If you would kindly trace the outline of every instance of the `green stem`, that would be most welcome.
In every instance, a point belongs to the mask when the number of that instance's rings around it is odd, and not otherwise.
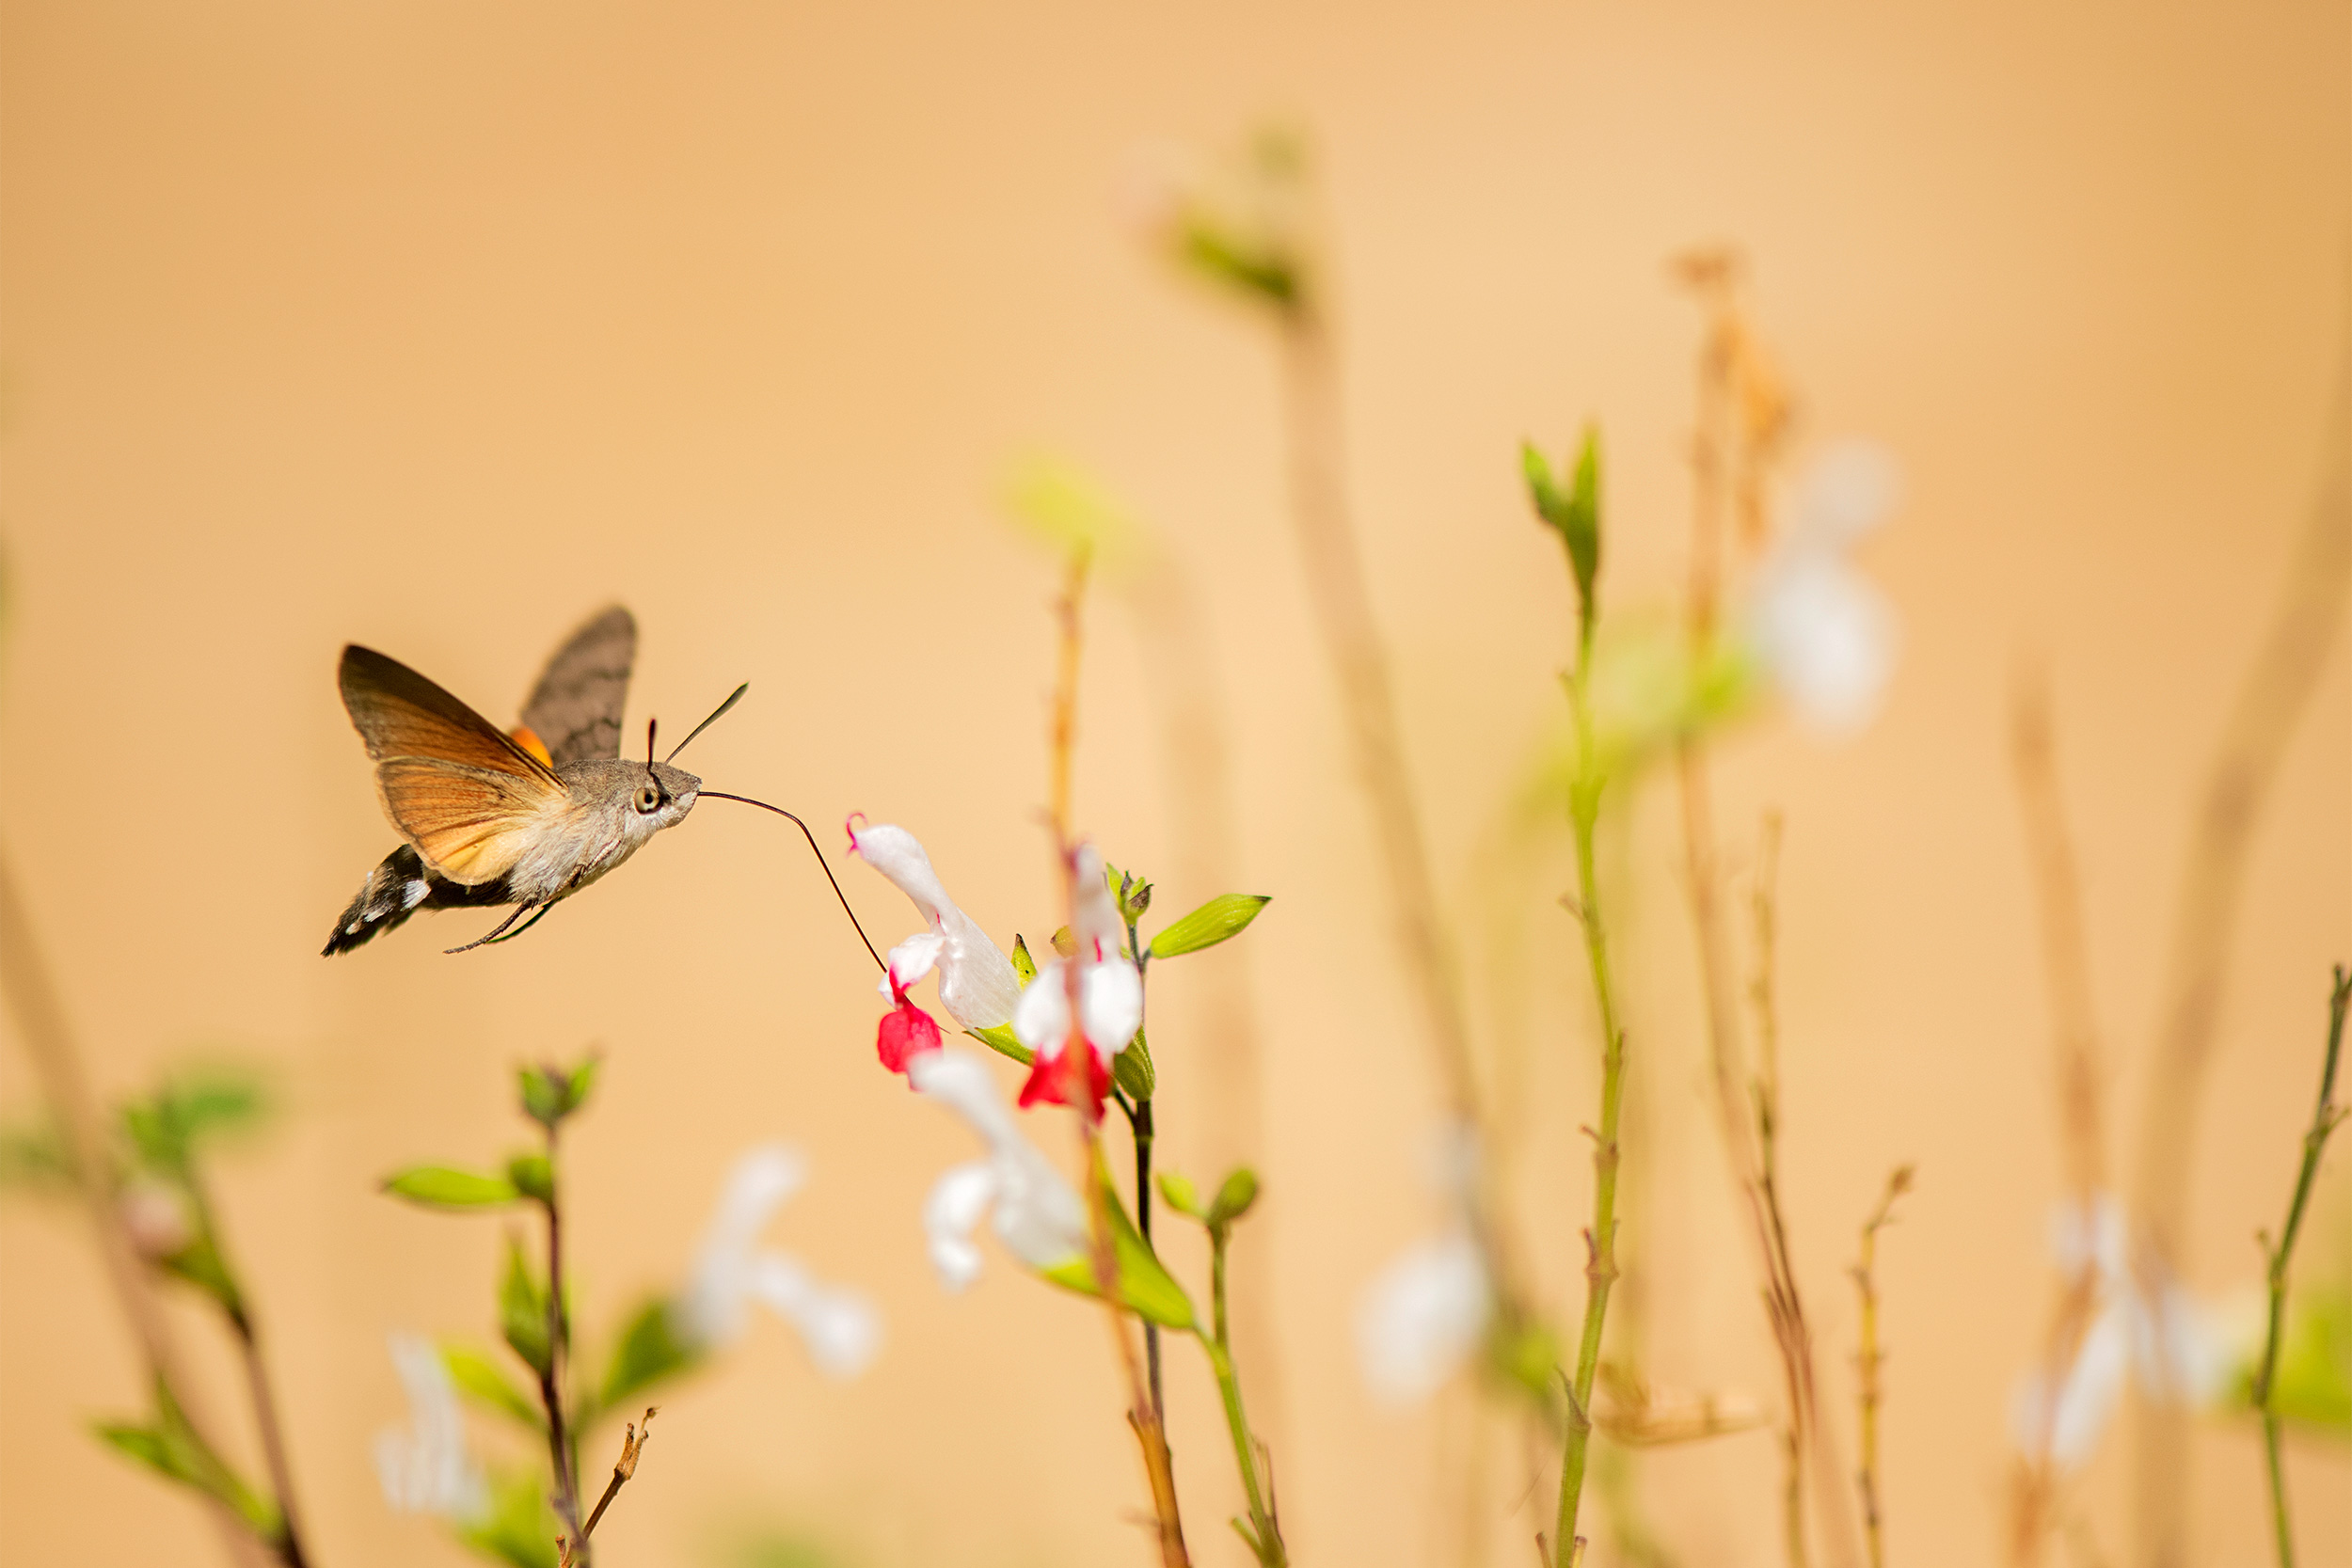
[[[1247,1419],[1238,1377],[1232,1360],[1227,1310],[1227,1249],[1230,1234],[1226,1225],[1211,1226],[1213,1334],[1200,1337],[1217,1381],[1249,1513],[1249,1528],[1234,1520],[1236,1529],[1249,1544],[1263,1568],[1287,1568],[1287,1555],[1275,1511],[1268,1503],[1270,1488],[1262,1487],[1257,1466],[1257,1447]]]
[[[1593,1220],[1588,1233],[1588,1291],[1575,1369],[1571,1379],[1553,1553],[1558,1568],[1568,1568],[1581,1554],[1577,1527],[1592,1427],[1590,1411],[1610,1293],[1617,1275],[1614,1254],[1616,1186],[1621,1157],[1618,1140],[1625,1069],[1623,1035],[1618,1021],[1595,868],[1594,832],[1605,778],[1595,750],[1587,690],[1591,648],[1590,622],[1581,631],[1579,662],[1567,684],[1579,741],[1579,770],[1569,795],[1579,880],[1579,911],[1603,1034],[1601,1109],[1594,1153],[1595,1183]]]
[[[548,1359],[539,1385],[546,1412],[557,1510],[573,1547],[567,1560],[575,1568],[588,1568],[589,1547],[581,1533],[576,1468],[562,1393],[569,1331],[564,1309],[561,1212],[558,1197],[558,1138],[555,1125],[546,1127],[548,1193],[544,1204],[548,1243]]]
[[[2304,1135],[2301,1166],[2280,1239],[2267,1258],[2268,1309],[2266,1340],[2260,1370],[2254,1386],[2254,1399],[2262,1417],[2278,1557],[2281,1568],[2293,1568],[2295,1556],[2281,1455],[2280,1424],[2275,1402],[2277,1368],[2280,1352],[2289,1265],[2327,1138],[2345,1115],[2333,1104],[2332,1094],[2339,1064],[2348,1002],[2352,1002],[2352,977],[2341,964],[2334,969],[2328,1036],[2321,1083],[2311,1126]]]

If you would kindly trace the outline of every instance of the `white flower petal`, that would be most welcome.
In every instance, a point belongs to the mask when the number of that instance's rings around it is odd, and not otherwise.
[[[1010,1020],[1021,987],[1010,960],[949,897],[919,841],[908,830],[887,823],[852,828],[852,848],[909,896],[931,927],[929,935],[913,937],[892,951],[891,972],[906,986],[937,965],[941,1006],[961,1029],[996,1027]]]
[[[941,913],[946,945],[939,961],[939,998],[943,1007],[961,1027],[971,1029],[997,1027],[1010,1021],[1023,990],[1009,958],[960,909],[950,904]]]
[[[2120,1301],[2101,1312],[2090,1327],[2052,1402],[2043,1378],[2031,1376],[2020,1386],[2012,1403],[2012,1436],[2019,1449],[2028,1455],[2043,1455],[2064,1471],[2079,1469],[2090,1457],[2123,1392],[2132,1359],[2129,1319]]]
[[[1080,846],[1074,858],[1073,915],[1072,928],[1083,956],[1091,958],[1116,958],[1126,935],[1117,904],[1108,887],[1104,865],[1100,854],[1091,844]]]
[[[720,1347],[739,1338],[747,1326],[745,1295],[751,1250],[778,1208],[805,1181],[805,1159],[787,1144],[771,1143],[746,1151],[733,1166],[700,1247],[687,1289],[672,1306],[673,1325],[689,1343],[705,1348]]]
[[[1050,1058],[1059,1054],[1070,1033],[1066,959],[1048,959],[1028,987],[1021,991],[1011,1019],[1014,1034],[1025,1046]]]
[[[1364,1375],[1375,1395],[1400,1404],[1422,1399],[1441,1386],[1475,1349],[1485,1330],[1490,1310],[1490,1295],[1483,1259],[1473,1237],[1463,1228],[1414,1246],[1380,1273],[1366,1289],[1358,1314],[1359,1345]]]
[[[946,939],[937,931],[927,930],[910,936],[888,952],[886,974],[877,988],[887,997],[894,990],[903,990],[912,987],[938,964]]]
[[[1803,551],[1785,557],[1766,570],[1750,608],[1748,630],[1752,645],[1799,713],[1820,729],[1850,733],[1874,718],[1896,662],[1898,632],[1893,608],[1873,586],[1829,551]]]
[[[997,1184],[993,1162],[984,1160],[950,1168],[938,1179],[925,1205],[923,1219],[930,1257],[944,1288],[952,1292],[963,1291],[977,1279],[982,1268],[982,1255],[972,1238],[996,1194]]]
[[[998,1235],[1016,1258],[1033,1269],[1053,1269],[1084,1255],[1089,1231],[1084,1203],[1059,1171],[1024,1135],[997,1092],[986,1065],[966,1052],[926,1053],[909,1065],[909,1080],[916,1090],[954,1110],[990,1145],[989,1167],[994,1189],[993,1224]],[[947,1272],[935,1247],[934,1263]],[[942,1193],[935,1188],[932,1203],[942,1202]]]
[[[893,824],[874,824],[850,829],[852,849],[914,901],[927,922],[936,927],[941,911],[951,903],[920,842],[908,831]]]
[[[761,1252],[749,1259],[746,1291],[798,1328],[814,1364],[826,1375],[841,1380],[855,1376],[870,1364],[881,1345],[882,1324],[879,1312],[863,1294],[846,1288],[827,1286],[812,1278],[795,1259],[777,1252]]]
[[[388,1504],[397,1512],[429,1513],[457,1520],[478,1515],[485,1501],[484,1482],[468,1451],[462,1412],[441,1354],[431,1342],[415,1335],[396,1334],[390,1337],[390,1353],[410,1403],[410,1427],[379,1432],[373,1449],[379,1481]]]
[[[1144,991],[1140,976],[1130,962],[1115,955],[1105,961],[1087,965],[1082,985],[1083,1020],[1088,1039],[1105,1059],[1119,1054],[1132,1041],[1143,1020]]]

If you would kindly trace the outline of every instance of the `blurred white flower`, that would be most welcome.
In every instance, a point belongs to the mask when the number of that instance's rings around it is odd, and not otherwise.
[[[1880,447],[1846,441],[1820,454],[1802,481],[1777,548],[1759,570],[1745,613],[1745,632],[1750,647],[1803,718],[1823,730],[1843,733],[1858,729],[1875,716],[1893,671],[1899,633],[1892,605],[1849,561],[1854,544],[1883,524],[1898,499],[1899,481],[1894,459]]]
[[[1492,1312],[1492,1293],[1484,1256],[1471,1226],[1471,1196],[1476,1175],[1476,1148],[1467,1128],[1454,1128],[1442,1137],[1434,1164],[1433,1182],[1448,1200],[1449,1225],[1438,1237],[1414,1244],[1374,1277],[1359,1301],[1357,1324],[1359,1354],[1366,1382],[1376,1397],[1396,1403],[1415,1402],[1434,1392],[1471,1356],[1481,1341]]]
[[[2152,1290],[2136,1277],[2130,1268],[2127,1222],[2120,1204],[2110,1195],[2099,1195],[2087,1213],[2077,1204],[2062,1204],[2053,1214],[2051,1232],[2054,1258],[2062,1280],[2071,1287],[2090,1277],[2094,1283],[2094,1315],[2054,1390],[2045,1372],[2029,1373],[2016,1387],[2011,1402],[2012,1438],[2020,1451],[2070,1472],[2087,1463],[2134,1376],[2146,1398],[2197,1406],[2209,1403],[2223,1392],[2233,1363],[2233,1337],[2221,1317],[2201,1307],[2179,1283],[2167,1279]]]
[[[416,1335],[393,1334],[389,1339],[390,1354],[405,1388],[410,1409],[409,1427],[380,1431],[374,1441],[374,1459],[382,1490],[389,1506],[397,1512],[425,1513],[459,1521],[480,1514],[487,1499],[483,1480],[468,1450],[464,1424],[456,1393],[439,1352],[431,1342]]]
[[[1010,960],[948,896],[919,841],[904,828],[887,824],[866,825],[854,815],[848,823],[852,850],[908,895],[929,924],[927,929],[907,938],[888,953],[888,972],[879,989],[901,1003],[906,990],[936,969],[939,1003],[961,1029],[979,1029],[1003,1025],[1011,1020],[1022,990]]]
[[[860,1291],[818,1281],[789,1256],[756,1245],[771,1216],[805,1180],[805,1162],[794,1148],[778,1142],[755,1147],[737,1160],[704,1238],[689,1285],[670,1306],[671,1326],[681,1341],[707,1351],[731,1343],[747,1329],[750,1302],[760,1302],[798,1329],[814,1364],[828,1376],[849,1379],[866,1369],[879,1350],[882,1329],[879,1311]]]
[[[1033,1270],[1048,1271],[1084,1257],[1089,1232],[1084,1201],[1050,1161],[1023,1135],[983,1062],[967,1053],[940,1051],[922,1054],[908,1065],[911,1085],[960,1116],[989,1147],[986,1158],[951,1168],[939,1179],[925,1207],[924,1222],[931,1262],[945,1286],[954,1291],[967,1287],[979,1274],[982,1259],[972,1238],[983,1215],[990,1213],[999,1238],[1017,1259]]]
[[[1092,1048],[1091,1096],[1098,1103],[1109,1087],[1111,1060],[1129,1046],[1142,1023],[1145,993],[1134,962],[1122,954],[1123,925],[1098,850],[1087,844],[1074,855],[1073,913],[1074,957],[1049,960],[1020,996],[1012,1019],[1015,1036],[1036,1054],[1032,1071],[1020,1095],[1020,1104],[1065,1102],[1060,1059],[1073,1032],[1070,1000],[1072,965],[1075,965],[1079,1006],[1078,1031]]]

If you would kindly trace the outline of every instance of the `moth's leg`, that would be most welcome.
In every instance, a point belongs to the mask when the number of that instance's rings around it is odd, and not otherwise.
[[[536,912],[519,927],[505,935],[493,934],[489,937],[483,939],[485,942],[505,942],[514,940],[528,931],[552,909],[554,899],[539,906]]]
[[[526,913],[531,912],[534,906],[528,904],[520,904],[494,929],[481,938],[457,947],[444,950],[446,955],[453,955],[465,952],[495,941]],[[547,905],[536,906],[543,913]]]

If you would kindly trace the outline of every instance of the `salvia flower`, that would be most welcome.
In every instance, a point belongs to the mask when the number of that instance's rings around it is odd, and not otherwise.
[[[1446,1196],[1451,1212],[1446,1227],[1435,1237],[1414,1244],[1374,1277],[1360,1298],[1357,1325],[1359,1355],[1366,1383],[1376,1397],[1393,1403],[1414,1402],[1433,1393],[1464,1364],[1482,1342],[1493,1312],[1493,1295],[1484,1254],[1471,1225],[1470,1209],[1476,1160],[1474,1144],[1466,1129],[1455,1129],[1443,1139],[1435,1165],[1435,1183]]]
[[[940,1048],[941,1035],[935,1020],[910,1000],[907,990],[926,975],[937,972],[939,1005],[961,1029],[999,1027],[1012,1019],[1021,989],[1010,960],[947,895],[922,845],[909,831],[892,824],[866,824],[854,815],[847,822],[852,850],[909,896],[929,924],[890,950],[881,989],[893,1004],[878,1028],[877,1053],[889,1070],[904,1072],[914,1057]]]
[[[386,1429],[376,1435],[373,1454],[381,1488],[389,1506],[397,1512],[422,1513],[461,1521],[479,1515],[487,1502],[484,1481],[468,1449],[463,1418],[455,1390],[440,1354],[431,1342],[416,1335],[393,1334],[389,1340],[389,1352],[405,1391],[411,1413],[406,1429]]]
[[[731,1171],[703,1241],[689,1284],[668,1308],[673,1331],[682,1342],[703,1350],[716,1349],[738,1339],[747,1328],[751,1303],[762,1303],[798,1330],[816,1367],[829,1377],[853,1378],[870,1363],[881,1346],[882,1325],[878,1309],[859,1291],[819,1282],[790,1256],[758,1246],[759,1237],[777,1210],[804,1183],[807,1164],[797,1149],[773,1142],[745,1151]]]
[[[2053,1217],[2052,1246],[2061,1278],[2071,1287],[2090,1275],[2095,1282],[2094,1316],[2058,1379],[2038,1371],[2022,1380],[2011,1400],[2012,1433],[2019,1450],[2070,1473],[2087,1464],[2129,1384],[2136,1379],[2146,1398],[2197,1406],[2220,1395],[2229,1374],[2231,1354],[2214,1317],[2177,1282],[2166,1279],[2152,1287],[2136,1277],[2129,1265],[2126,1220],[2117,1200],[2102,1194],[2086,1212],[2078,1204],[2063,1205]]]
[[[924,1223],[930,1259],[945,1287],[961,1291],[978,1276],[982,1258],[973,1237],[983,1216],[990,1217],[1000,1240],[1021,1263],[1042,1273],[1085,1258],[1089,1228],[1084,1201],[1054,1164],[1022,1134],[1011,1110],[1004,1103],[985,1063],[969,1053],[942,1051],[922,1055],[909,1064],[912,1087],[960,1116],[989,1148],[985,1158],[951,1168],[938,1180],[925,1207]]]
[[[1803,719],[1827,732],[1851,732],[1874,718],[1892,674],[1898,645],[1897,617],[1886,598],[1850,562],[1853,546],[1883,524],[1898,499],[1899,477],[1893,458],[1879,447],[1846,441],[1821,454],[1801,481],[1781,541],[1759,571],[1746,612],[1745,635],[1750,648]]]
[[[1073,955],[1049,960],[1020,996],[1011,1019],[1015,1036],[1036,1054],[1030,1076],[1021,1091],[1020,1104],[1067,1102],[1063,1059],[1068,1041],[1079,1035],[1091,1049],[1086,1067],[1091,1108],[1097,1112],[1110,1086],[1110,1062],[1132,1042],[1143,1021],[1144,994],[1140,974],[1120,945],[1125,933],[1118,907],[1109,890],[1101,855],[1090,846],[1082,846],[1073,858]],[[1073,1021],[1071,1005],[1073,989],[1079,1005]]]

